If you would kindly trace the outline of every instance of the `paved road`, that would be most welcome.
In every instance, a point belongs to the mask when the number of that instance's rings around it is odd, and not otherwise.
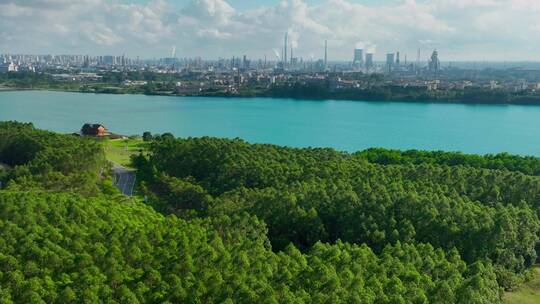
[[[112,170],[113,172],[113,177],[114,185],[120,190],[122,194],[132,197],[136,179],[136,172],[134,171],[118,165],[114,165]]]

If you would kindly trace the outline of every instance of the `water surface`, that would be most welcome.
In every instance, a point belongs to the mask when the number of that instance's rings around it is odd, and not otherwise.
[[[196,136],[239,137],[251,142],[268,143],[298,147],[332,147],[339,150],[354,151],[372,147],[457,151],[480,154],[506,152],[515,154],[540,156],[540,106],[437,104],[387,102],[333,101],[319,101],[253,98],[219,98],[89,94],[38,91],[0,92],[0,120],[15,120],[34,123],[35,127],[61,132],[77,132],[85,122],[101,122],[114,132],[127,135],[140,134],[147,130],[156,133],[170,132],[181,137]]]

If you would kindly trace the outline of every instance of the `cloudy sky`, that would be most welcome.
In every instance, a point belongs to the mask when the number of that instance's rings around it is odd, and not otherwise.
[[[322,58],[324,51],[324,40],[328,39],[330,60],[351,60],[354,47],[360,47],[376,52],[376,59],[383,59],[385,53],[399,51],[415,59],[418,48],[422,50],[422,56],[426,57],[434,49],[438,49],[442,60],[540,60],[540,0],[234,0],[0,0],[0,53],[63,54],[127,55],[146,58],[167,57],[175,45],[179,57],[227,58],[246,54],[250,58],[274,57],[275,50],[281,49],[284,33],[288,32],[295,49],[295,55],[305,58]]]

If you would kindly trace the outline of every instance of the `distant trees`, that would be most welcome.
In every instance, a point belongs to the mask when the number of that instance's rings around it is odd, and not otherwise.
[[[411,150],[407,151],[391,150],[379,148],[373,148],[363,151],[357,152],[352,155],[368,160],[370,162],[384,165],[423,164],[429,164],[453,166],[460,166],[511,171],[520,172],[527,175],[531,175],[540,176],[540,158],[529,156],[521,156],[511,155],[507,153],[493,154],[489,154],[484,156],[465,154],[460,152],[426,151]]]
[[[165,141],[168,140],[174,140],[175,138],[173,134],[171,133],[166,132],[166,133],[161,134],[160,139]]]
[[[161,141],[174,140],[175,138],[173,134],[168,132],[161,134],[157,134],[153,135],[153,140],[157,141]]]
[[[147,142],[152,141],[154,137],[153,136],[151,133],[152,132],[147,131],[143,133],[143,141]]]

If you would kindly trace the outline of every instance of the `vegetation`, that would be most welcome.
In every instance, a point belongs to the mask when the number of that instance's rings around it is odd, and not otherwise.
[[[508,290],[514,288],[522,282],[528,269],[535,263],[540,223],[538,219],[539,207],[540,178],[513,171],[490,170],[468,166],[454,166],[438,165],[443,160],[435,160],[419,164],[385,165],[370,163],[364,159],[370,154],[347,154],[328,149],[295,149],[264,145],[251,145],[239,140],[201,138],[193,139],[157,141],[150,147],[150,158],[137,157],[134,165],[139,169],[145,190],[156,209],[181,216],[232,214],[247,212],[263,220],[268,226],[268,236],[275,250],[282,250],[291,242],[304,251],[320,241],[332,243],[340,241],[360,244],[365,243],[379,253],[387,244],[406,243],[428,243],[446,250],[457,249],[467,263],[488,260],[494,264],[499,284]],[[436,159],[439,155],[426,153],[423,157]]]
[[[540,303],[540,266],[536,266],[534,270],[531,280],[522,286],[517,290],[513,292],[508,292],[505,294],[504,301],[505,304],[533,304]]]
[[[104,186],[104,178],[108,171],[108,167],[103,150],[100,144],[93,140],[69,135],[62,135],[36,129],[30,124],[24,124],[13,122],[0,122],[0,162],[14,168],[0,175],[0,182],[11,190],[32,190],[65,191],[76,192],[88,195],[96,195]]]
[[[142,140],[138,138],[130,138],[128,139],[121,139],[107,140],[104,142],[105,146],[105,152],[107,160],[119,165],[126,167],[130,167],[131,163],[131,157],[139,154],[147,149],[148,144]]]
[[[242,141],[211,138],[176,139],[170,134],[146,136],[147,141],[128,141],[128,147],[133,147],[132,166],[138,169],[139,187],[145,199],[123,197],[111,186],[104,148],[126,145],[121,141],[100,142],[93,139],[36,130],[29,124],[0,122],[0,162],[9,165],[0,172],[3,187],[0,191],[0,303],[377,303],[503,303],[504,289],[519,291],[505,294],[507,302],[534,283],[521,284],[531,277],[531,268],[537,259],[540,177],[535,176],[537,159],[504,155],[479,157],[439,152],[369,150],[353,154],[327,149],[296,149],[265,145],[253,145]],[[148,152],[134,154],[136,150],[148,144]]]
[[[530,156],[526,157],[511,155],[507,153],[503,153],[494,155],[484,155],[486,156],[464,154],[460,152],[424,151],[412,150],[406,151],[392,150],[377,148],[374,148],[358,152],[353,155],[373,163],[385,165],[399,165],[412,164],[414,165],[427,164],[453,166],[460,166],[511,171],[520,172],[526,175],[531,175],[540,176],[540,158]]]
[[[479,303],[485,299],[491,303],[497,303],[500,296],[491,266],[479,263],[466,267],[455,250],[447,254],[428,245],[402,245],[388,246],[377,256],[368,247],[338,243],[334,245],[318,243],[305,255],[290,245],[280,254],[270,251],[264,236],[264,225],[249,216],[224,217],[187,222],[173,216],[165,218],[137,201],[122,203],[98,198],[88,199],[62,194],[39,195],[23,193],[2,192],[0,196],[0,270],[2,268],[0,297],[3,303],[72,303],[76,302],[145,303],[366,303],[403,303],[411,301],[415,303],[452,303],[456,302]]]
[[[260,83],[249,81],[241,84],[225,81],[225,84],[217,85],[211,83],[201,73],[193,72],[187,74],[173,73],[161,73],[146,71],[107,71],[99,73],[98,78],[92,79],[54,78],[53,74],[25,72],[17,73],[0,73],[0,88],[15,89],[34,89],[53,90],[88,93],[121,94],[138,94],[176,96],[237,97],[274,97],[283,98],[353,100],[384,101],[431,102],[487,103],[504,104],[540,104],[540,94],[534,90],[515,91],[511,89],[492,89],[477,87],[469,87],[462,89],[450,89],[428,90],[426,86],[410,86],[394,85],[381,74],[373,74],[351,73],[351,75],[340,73],[329,74],[329,80],[324,80],[313,82],[309,79],[290,80],[272,84],[264,82]],[[344,88],[336,86],[332,79],[339,78],[351,80],[364,79],[362,88]],[[492,76],[503,81],[508,81],[526,78],[523,74],[518,78],[492,74],[484,70],[488,80],[493,80]],[[80,71],[64,70],[52,70],[51,73],[71,75]],[[126,85],[125,81],[140,81],[137,85]],[[462,75],[456,79],[463,79],[467,75]],[[513,71],[506,71],[508,75]]]
[[[424,102],[452,102],[482,104],[540,104],[540,95],[536,92],[524,91],[516,92],[499,89],[495,90],[480,88],[450,89],[429,90],[425,87],[417,87],[413,86],[407,87],[396,85],[381,83],[374,84],[364,88],[333,88],[329,81],[321,83],[309,83],[299,81],[291,83],[283,83],[271,86],[264,94],[267,96],[287,98],[312,99],[356,100],[373,101],[401,101]]]

